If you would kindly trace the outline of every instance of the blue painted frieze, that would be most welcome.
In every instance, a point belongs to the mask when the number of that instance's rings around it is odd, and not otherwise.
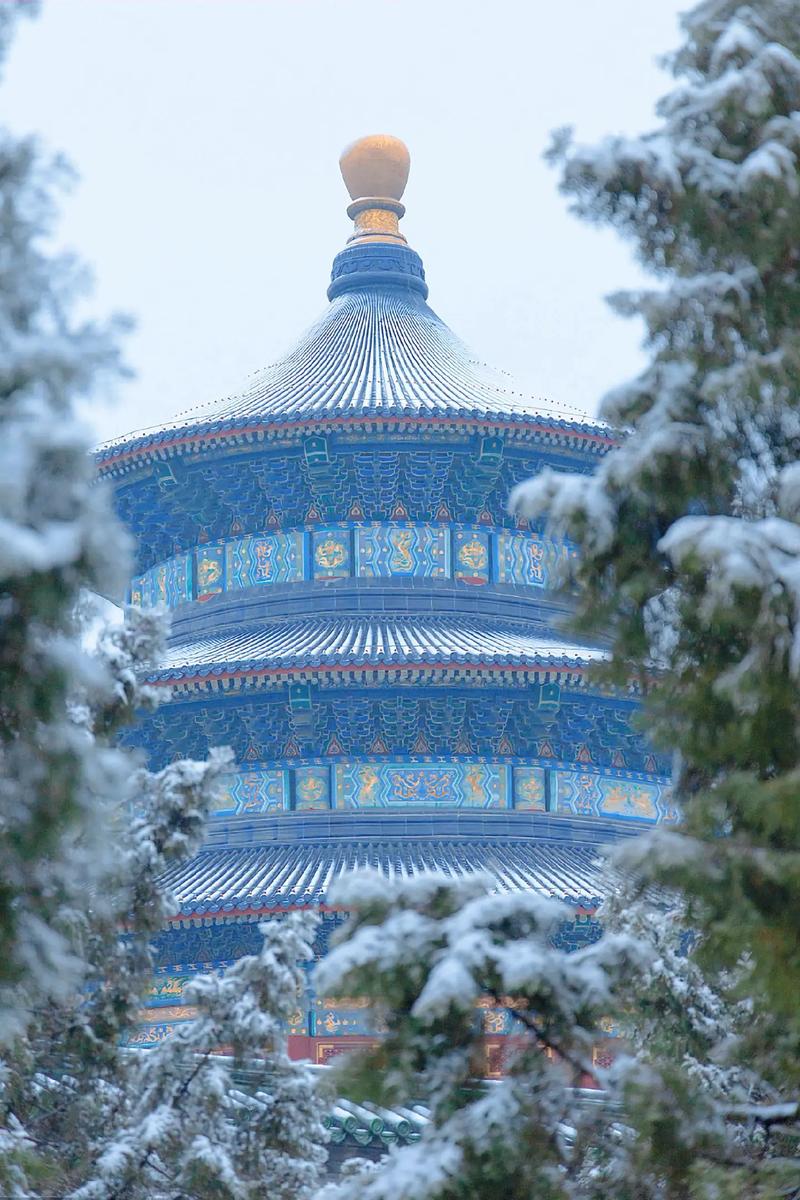
[[[315,580],[346,578],[352,575],[351,531],[347,529],[333,529],[335,530],[313,531],[312,536],[312,549],[313,575]]]
[[[446,763],[383,763],[339,764],[335,767],[336,808],[451,807],[504,808],[508,806],[507,767],[491,764],[450,762]]]
[[[447,578],[450,572],[449,532],[446,528],[429,525],[376,525],[356,529],[356,572],[359,577],[366,578],[401,576],[413,576],[438,579]]]
[[[277,533],[261,536],[247,536],[228,543],[226,547],[226,575],[228,588],[244,588],[267,584],[273,584],[302,581],[304,577],[303,532],[288,533]]]
[[[491,583],[545,589],[559,585],[559,569],[571,553],[565,545],[532,533],[521,533],[475,526],[403,521],[365,525],[353,522],[340,526],[249,534],[218,543],[199,545],[191,554],[182,554],[159,564],[131,581],[131,602],[145,607],[160,604],[171,607],[231,590],[269,585],[343,579],[423,579],[481,586]]]
[[[490,535],[487,531],[471,529],[456,529],[454,533],[454,569],[453,576],[455,580],[468,585],[486,585],[490,579]]]
[[[224,778],[221,789],[219,805],[213,816],[254,815],[289,809],[289,779],[287,770],[271,770],[249,771],[231,774]]]

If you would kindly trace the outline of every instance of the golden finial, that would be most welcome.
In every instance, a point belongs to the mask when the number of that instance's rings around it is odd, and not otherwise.
[[[407,239],[399,232],[398,221],[406,212],[401,200],[407,181],[410,167],[410,157],[407,147],[400,139],[387,134],[376,134],[360,138],[346,147],[340,158],[340,170],[352,201],[346,212],[354,221],[354,232],[348,243],[378,242],[405,243]]]

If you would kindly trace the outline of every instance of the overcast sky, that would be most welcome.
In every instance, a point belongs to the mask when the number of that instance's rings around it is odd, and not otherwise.
[[[80,173],[80,184],[64,204],[61,239],[91,264],[96,277],[94,311],[123,310],[135,316],[138,330],[127,340],[127,360],[137,375],[94,405],[89,415],[98,439],[155,424],[191,405],[231,393],[250,372],[277,358],[323,309],[331,260],[350,232],[337,156],[344,145],[364,133],[391,132],[407,141],[413,158],[402,231],[424,259],[434,309],[486,361],[511,371],[529,393],[594,412],[605,389],[637,371],[640,329],[611,315],[602,296],[641,279],[628,250],[614,234],[582,225],[569,215],[554,172],[541,160],[552,128],[573,123],[581,141],[652,127],[654,102],[672,83],[654,60],[678,42],[677,15],[687,4],[673,0],[206,0],[47,0],[40,20],[22,23],[7,69],[1,104],[14,129],[39,131],[49,146],[64,152]]]

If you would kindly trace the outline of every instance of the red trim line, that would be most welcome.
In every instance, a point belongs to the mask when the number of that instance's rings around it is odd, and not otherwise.
[[[414,427],[463,425],[488,426],[499,429],[521,430],[528,434],[548,434],[594,442],[601,445],[614,446],[617,440],[612,436],[562,428],[541,423],[527,423],[522,419],[518,422],[475,417],[463,417],[460,422],[457,416],[408,417],[388,415],[384,418],[350,417],[321,418],[295,423],[287,421],[253,425],[242,428],[203,432],[183,436],[177,435],[169,441],[124,450],[100,463],[98,468],[100,475],[123,462],[151,453],[155,456],[167,449],[200,442],[223,441],[231,438],[244,437],[261,432],[280,431],[301,433],[305,430],[322,426],[326,428],[368,427],[377,425]]]

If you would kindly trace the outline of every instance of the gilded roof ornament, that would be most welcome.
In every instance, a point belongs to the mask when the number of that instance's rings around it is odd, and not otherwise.
[[[352,201],[346,212],[354,222],[354,231],[347,243],[406,243],[406,239],[399,231],[398,221],[406,211],[401,199],[407,183],[410,167],[410,156],[407,147],[400,139],[388,134],[373,134],[358,139],[345,148],[340,157],[340,170]]]

